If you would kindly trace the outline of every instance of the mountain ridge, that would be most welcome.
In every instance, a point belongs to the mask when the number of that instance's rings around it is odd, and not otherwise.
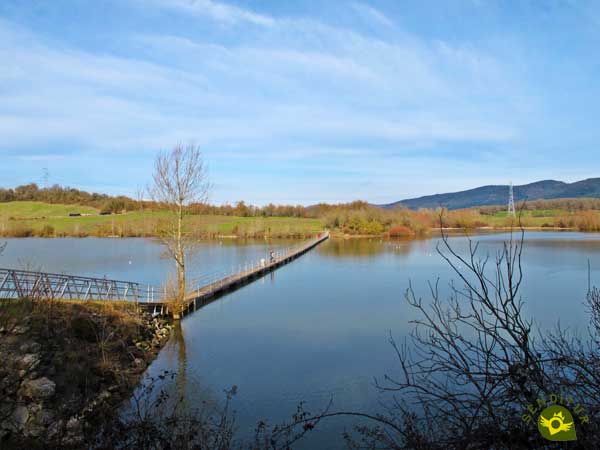
[[[412,209],[445,207],[449,209],[458,209],[481,206],[501,205],[508,203],[508,193],[509,185],[484,185],[476,188],[455,192],[429,195],[397,201],[392,203],[377,205],[383,208],[390,209],[403,206]],[[590,178],[570,183],[554,180],[542,180],[522,185],[514,186],[514,198],[517,203],[522,201],[529,200],[569,198],[600,198],[600,178]]]

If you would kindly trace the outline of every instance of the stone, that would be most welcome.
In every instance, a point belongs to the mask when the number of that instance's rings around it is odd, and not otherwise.
[[[20,369],[27,370],[33,370],[39,365],[40,361],[40,355],[33,353],[29,353],[24,355],[19,359],[17,361],[17,365]]]
[[[38,420],[45,426],[49,426],[55,422],[56,421],[56,417],[54,412],[49,410],[43,410],[38,416]]]
[[[66,425],[67,431],[72,432],[76,432],[80,430],[81,428],[81,422],[79,418],[75,416],[73,416],[68,420]]]
[[[24,406],[18,406],[15,410],[13,414],[13,419],[18,429],[22,429],[26,424],[29,419],[29,410]]]
[[[13,334],[18,335],[22,335],[29,331],[27,327],[23,326],[15,326],[13,330]]]
[[[110,398],[111,397],[111,393],[107,390],[103,390],[99,395],[97,399],[98,402],[102,402]]]
[[[24,434],[27,436],[36,438],[44,434],[46,430],[44,426],[42,424],[38,423],[31,423],[33,424],[28,424],[25,430],[24,429]]]
[[[50,424],[47,430],[47,434],[48,438],[52,439],[59,435],[63,427],[64,423],[62,420],[60,420],[54,422]]]
[[[40,352],[41,348],[40,344],[36,342],[25,342],[27,343],[23,343],[20,347],[20,351],[23,353],[36,353]]]
[[[33,380],[27,380],[22,383],[20,393],[22,396],[27,398],[44,399],[48,398],[54,395],[56,386],[54,382],[45,377],[44,377]]]
[[[137,368],[145,368],[146,366],[146,362],[141,358],[135,358],[133,362],[134,366]]]

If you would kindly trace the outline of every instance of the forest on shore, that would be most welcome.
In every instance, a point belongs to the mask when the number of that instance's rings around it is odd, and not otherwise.
[[[494,228],[500,229],[514,224],[514,218],[506,215],[506,207],[502,205],[453,210],[443,208],[412,210],[405,208],[385,209],[362,201],[334,204],[321,203],[309,206],[268,204],[263,206],[253,206],[241,201],[234,204],[217,205],[194,203],[187,206],[186,223],[191,234],[198,238],[233,237],[250,238],[305,238],[327,227],[335,235],[356,236],[410,237],[427,234],[430,230],[441,227],[463,229]],[[111,196],[55,185],[45,189],[33,183],[8,189],[0,188],[0,237],[63,237],[67,236],[132,237],[148,237],[160,235],[166,211],[164,205],[144,199],[142,195],[135,199],[125,196]],[[528,201],[518,205],[523,227],[587,231],[600,231],[600,198],[578,198]]]

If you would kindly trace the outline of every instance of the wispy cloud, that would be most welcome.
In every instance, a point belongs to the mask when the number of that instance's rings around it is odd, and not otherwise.
[[[42,161],[46,154],[71,160],[103,156],[114,161],[121,156],[144,162],[160,149],[182,140],[196,140],[215,167],[215,185],[228,186],[229,191],[215,192],[215,200],[233,200],[235,189],[247,183],[258,185],[262,172],[269,169],[272,182],[282,184],[282,174],[321,174],[321,184],[345,186],[356,176],[379,180],[374,184],[364,184],[374,191],[401,178],[407,184],[418,180],[416,157],[440,174],[444,168],[431,165],[431,157],[443,162],[449,159],[439,148],[453,147],[472,154],[516,141],[523,134],[523,118],[513,106],[528,102],[518,78],[509,63],[475,46],[425,39],[400,30],[389,41],[359,30],[330,25],[314,17],[277,17],[210,0],[153,0],[151,4],[159,10],[166,8],[186,18],[206,17],[220,24],[236,24],[236,27],[220,27],[208,37],[198,30],[167,26],[155,32],[135,29],[119,38],[117,48],[83,48],[75,42],[59,41],[0,19],[0,59],[8,63],[0,75],[0,153],[17,159],[21,151],[29,162]],[[371,21],[396,29],[391,19],[365,3],[353,3],[354,10]],[[108,177],[123,178],[128,169],[118,165]],[[347,199],[334,189],[331,195]]]
[[[149,0],[153,3],[161,7],[195,15],[208,17],[222,24],[232,24],[240,22],[245,22],[262,26],[271,26],[276,22],[273,18],[269,16],[256,13],[246,9],[236,7],[231,5],[210,0]]]
[[[351,5],[354,10],[362,16],[368,19],[376,22],[387,27],[392,27],[395,23],[379,10],[371,6],[364,3],[357,2],[353,2]]]

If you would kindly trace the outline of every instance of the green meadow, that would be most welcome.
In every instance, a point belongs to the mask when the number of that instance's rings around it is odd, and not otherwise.
[[[76,205],[47,204],[39,202],[9,202],[0,204],[0,235],[19,237],[35,236],[50,237],[75,236],[81,237],[90,236],[110,236],[121,237],[156,236],[168,216],[168,211],[150,210],[107,215],[99,215],[100,211],[94,208]],[[232,236],[245,237],[306,237],[323,230],[323,223],[320,219],[281,217],[249,217],[210,215],[188,215],[185,219],[189,233],[201,237]],[[79,213],[83,216],[70,217],[69,213]]]

